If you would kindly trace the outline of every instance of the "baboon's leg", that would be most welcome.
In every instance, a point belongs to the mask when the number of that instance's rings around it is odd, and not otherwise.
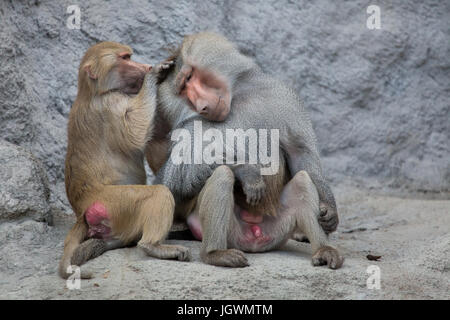
[[[64,255],[60,265],[60,275],[66,278],[65,271],[70,264],[80,266],[89,260],[97,257],[107,251],[123,247],[136,242],[148,255],[158,258],[167,259],[190,260],[189,250],[181,246],[163,245],[161,243],[168,233],[172,224],[174,205],[174,200],[169,190],[163,186],[129,185],[131,186],[107,186],[91,199],[96,199],[87,208],[67,237]],[[92,277],[91,273],[81,272],[82,278],[88,278]],[[85,238],[92,238],[86,241],[82,242]]]
[[[300,171],[294,177],[285,187],[282,194],[282,206],[296,217],[296,223],[297,231],[302,232],[310,241],[313,253],[312,262],[314,266],[323,265],[327,264],[329,268],[336,269],[341,267],[344,259],[335,248],[331,247],[327,235],[320,225],[317,219],[320,211],[319,206],[319,197],[316,187],[306,171]]]
[[[201,258],[206,263],[219,266],[232,267],[243,267],[248,266],[248,262],[243,252],[236,249],[227,249],[227,240],[229,229],[234,221],[232,218],[234,207],[234,203],[233,188],[235,179],[232,170],[226,166],[219,166],[213,173],[206,183],[200,194],[194,214],[198,213],[202,229],[202,239]]]
[[[320,159],[316,149],[315,149],[313,140],[306,142],[308,140],[303,141],[304,146],[299,148],[295,147],[291,148],[287,146],[295,146],[298,141],[311,136],[309,135],[303,135],[301,139],[300,139],[294,134],[291,141],[286,143],[286,151],[289,167],[291,173],[297,173],[301,171],[306,171],[316,187],[319,197],[319,212],[318,219],[321,226],[327,234],[328,234],[336,230],[339,222],[339,218],[336,203],[333,192],[327,182],[324,178],[321,171]]]
[[[190,253],[186,247],[175,245],[164,245],[160,243],[166,238],[173,221],[174,209],[175,203],[172,195],[167,187],[160,185],[152,186],[136,185],[134,186],[111,186],[105,187],[103,199],[112,204],[116,209],[111,210],[111,224],[113,236],[119,239],[125,244],[138,240],[138,246],[144,250],[149,256],[162,259],[177,259],[182,261],[186,261],[190,260]]]

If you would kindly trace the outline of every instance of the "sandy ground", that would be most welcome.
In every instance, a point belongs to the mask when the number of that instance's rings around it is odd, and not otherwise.
[[[358,188],[342,186],[335,190],[340,211],[341,221],[338,231],[330,237],[347,258],[341,270],[330,270],[324,267],[311,267],[309,244],[290,241],[281,251],[260,254],[248,254],[250,266],[243,269],[230,269],[211,266],[202,263],[199,257],[200,241],[167,241],[185,245],[191,249],[193,258],[191,262],[166,261],[149,258],[137,248],[128,248],[111,251],[83,266],[87,270],[94,271],[95,279],[81,281],[81,289],[69,290],[66,286],[66,281],[59,278],[56,273],[57,264],[62,252],[63,240],[68,229],[74,218],[64,214],[55,216],[55,225],[51,227],[32,221],[25,221],[19,230],[33,230],[33,234],[21,231],[20,235],[14,232],[15,225],[1,224],[0,232],[3,236],[3,256],[0,260],[0,299],[246,299],[450,299],[450,200],[434,200],[424,195],[406,196],[392,196]],[[368,289],[366,282],[369,276],[367,269],[371,264],[380,267],[380,289]],[[369,254],[382,256],[380,261],[370,261],[365,257]],[[20,237],[20,247],[15,245],[15,238]],[[448,194],[439,197],[449,199]]]

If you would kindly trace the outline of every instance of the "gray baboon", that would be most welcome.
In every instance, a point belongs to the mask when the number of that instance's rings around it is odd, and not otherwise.
[[[335,230],[338,223],[337,211],[333,195],[323,176],[314,133],[308,116],[295,92],[277,80],[261,71],[254,61],[243,55],[224,37],[211,33],[199,33],[185,38],[181,47],[173,57],[175,61],[174,66],[158,89],[158,122],[167,124],[163,134],[155,138],[155,146],[167,146],[167,129],[186,129],[193,134],[195,120],[201,121],[203,117],[211,121],[202,121],[205,130],[213,128],[225,133],[227,128],[254,129],[279,129],[281,146],[280,169],[276,174],[261,176],[258,170],[261,165],[221,166],[217,164],[174,164],[171,160],[164,162],[151,156],[147,157],[152,168],[157,171],[157,180],[170,188],[177,202],[177,213],[187,220],[195,235],[203,239],[201,256],[205,262],[216,265],[239,267],[247,265],[247,260],[241,251],[265,251],[279,247],[297,230],[306,234],[314,250],[313,265],[326,264],[331,268],[339,268],[343,261],[337,250],[329,246],[326,234]]]

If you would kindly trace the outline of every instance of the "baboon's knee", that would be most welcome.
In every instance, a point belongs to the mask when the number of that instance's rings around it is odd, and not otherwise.
[[[315,202],[319,201],[317,189],[313,182],[312,181],[309,175],[306,171],[302,170],[303,171],[300,171],[293,177],[291,181],[295,189],[295,192],[297,192],[302,195],[309,198]]]
[[[228,184],[234,184],[234,180],[235,180],[234,174],[231,169],[228,166],[222,165],[217,168],[214,171],[210,179],[213,180],[215,184],[219,183]]]
[[[169,229],[172,222],[174,214],[175,206],[175,201],[173,195],[167,187],[163,185],[158,185],[153,187],[157,189],[155,191],[150,198],[149,196],[145,201],[143,208],[143,211],[147,218],[153,221],[156,219],[165,227],[169,224]]]
[[[309,175],[305,170],[300,170],[302,171],[297,172],[295,176],[293,178],[297,183],[302,184],[307,184],[312,183],[312,181]]]
[[[302,170],[302,171],[297,172],[293,178],[292,179],[293,184],[297,187],[300,188],[308,189],[314,186],[314,185],[309,175],[306,171]]]
[[[175,206],[175,201],[173,195],[170,190],[169,188],[164,185],[156,185],[155,188],[157,188],[157,193],[161,202],[162,202],[169,208],[173,209]]]

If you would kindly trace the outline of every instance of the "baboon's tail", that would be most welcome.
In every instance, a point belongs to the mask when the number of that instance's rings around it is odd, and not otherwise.
[[[67,279],[74,271],[73,269],[71,274],[70,272],[69,274],[68,269],[72,264],[72,257],[75,251],[82,241],[84,241],[87,235],[88,230],[88,226],[82,219],[78,219],[75,224],[69,232],[65,240],[64,247],[64,253],[59,265],[59,274],[62,278]],[[92,278],[92,273],[84,271],[80,271],[80,277],[83,279],[88,279]]]

